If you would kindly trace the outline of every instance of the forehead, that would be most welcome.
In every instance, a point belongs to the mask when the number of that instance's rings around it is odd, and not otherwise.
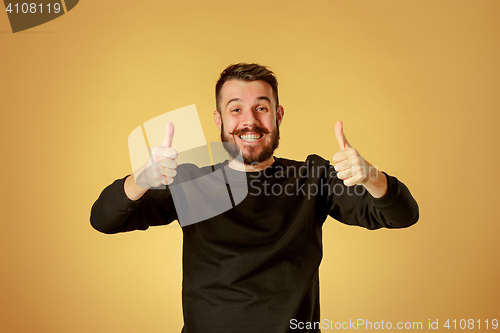
[[[227,102],[235,98],[239,98],[243,102],[252,102],[256,100],[260,97],[268,97],[271,101],[273,95],[272,88],[270,84],[264,81],[260,80],[250,81],[236,80],[232,79],[234,80],[229,80],[224,83],[221,89],[221,100],[223,104],[222,107],[226,107]]]

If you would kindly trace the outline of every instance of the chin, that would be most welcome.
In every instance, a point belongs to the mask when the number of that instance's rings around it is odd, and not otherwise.
[[[252,165],[259,164],[268,160],[273,157],[274,151],[278,148],[280,136],[279,130],[279,126],[277,126],[275,131],[268,137],[260,138],[265,140],[265,143],[260,144],[256,147],[250,147],[243,144],[241,148],[234,140],[232,136],[224,132],[224,128],[222,124],[221,133],[221,139],[224,148],[229,154],[232,159],[234,159],[239,155],[241,150],[244,165]]]
[[[271,148],[273,147],[268,147],[267,149],[263,149],[258,153],[253,152],[253,153],[242,154],[243,158],[243,161],[245,165],[252,165],[259,164],[268,160],[273,157],[274,149]]]

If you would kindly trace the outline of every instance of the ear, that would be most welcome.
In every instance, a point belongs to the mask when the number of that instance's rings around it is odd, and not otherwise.
[[[282,121],[283,121],[284,113],[284,109],[282,105],[279,105],[278,109],[277,110],[276,116],[277,118],[278,126],[280,126]]]
[[[214,120],[216,124],[216,125],[218,128],[219,132],[221,132],[221,117],[220,113],[216,110],[214,112]]]

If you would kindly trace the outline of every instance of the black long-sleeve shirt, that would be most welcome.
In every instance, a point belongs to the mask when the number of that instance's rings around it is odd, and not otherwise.
[[[322,223],[330,216],[346,224],[361,226],[370,229],[407,227],[418,221],[418,206],[406,186],[395,178],[387,175],[388,191],[382,198],[374,198],[361,186],[345,187],[328,161],[316,155],[310,155],[304,163],[275,157],[275,164],[263,171],[246,173],[247,181],[241,182],[241,173],[227,167],[227,162],[200,169],[192,165],[179,165],[178,172],[196,178],[222,168],[229,183],[246,187],[249,193],[238,205],[216,216],[183,227],[183,304],[184,324],[183,333],[212,332],[250,333],[261,332],[283,333],[291,331],[291,322],[320,322],[318,271],[322,256]],[[138,202],[128,199],[124,192],[124,177],[104,189],[91,211],[91,223],[94,228],[107,234],[135,230],[145,230],[150,226],[165,225],[178,218],[171,192],[168,187],[163,190],[148,190]],[[318,328],[301,332],[321,332]]]

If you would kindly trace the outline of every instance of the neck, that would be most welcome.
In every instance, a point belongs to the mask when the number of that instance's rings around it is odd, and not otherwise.
[[[271,166],[274,162],[275,161],[273,156],[272,156],[268,159],[258,164],[253,164],[249,165],[243,163],[237,159],[233,159],[229,161],[228,165],[230,168],[238,171],[253,172],[261,171]]]

